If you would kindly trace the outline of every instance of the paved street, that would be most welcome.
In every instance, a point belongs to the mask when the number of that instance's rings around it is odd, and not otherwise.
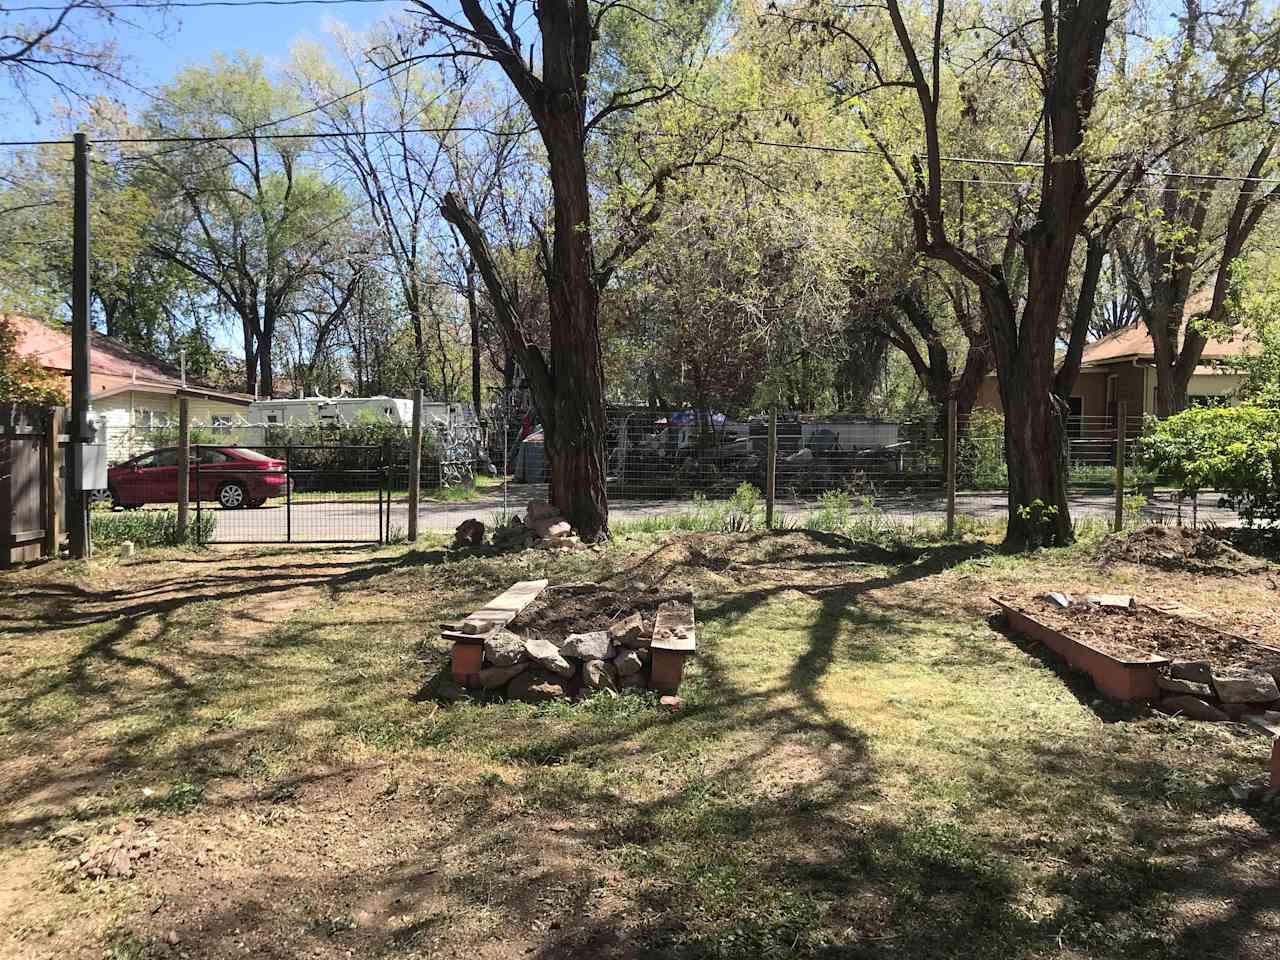
[[[330,501],[295,503],[290,514],[282,501],[274,501],[261,509],[229,511],[213,508],[218,520],[215,539],[224,542],[258,542],[340,540],[376,540],[381,511],[375,494],[355,494]],[[451,533],[463,520],[474,517],[492,527],[505,509],[501,492],[497,495],[456,502],[431,501],[420,504],[420,530]],[[941,495],[930,492],[880,497],[876,506],[884,516],[903,521],[945,518],[945,501]],[[689,498],[675,499],[619,499],[611,502],[611,517],[618,521],[683,513],[693,509]],[[957,513],[983,519],[1000,519],[1005,515],[1006,503],[1003,493],[963,493],[957,496]],[[1077,492],[1071,496],[1072,518],[1091,516],[1110,518],[1115,508],[1110,492]],[[1234,511],[1216,508],[1216,496],[1203,498],[1198,514],[1199,521],[1228,526],[1239,523]],[[529,499],[546,497],[545,486],[512,484],[506,501],[513,512],[522,513]],[[1167,494],[1159,494],[1143,511],[1153,519],[1161,515],[1171,520],[1176,514],[1176,505]],[[780,514],[799,522],[818,508],[813,501],[779,503]],[[391,504],[390,528],[394,537],[407,529],[407,501],[400,499]],[[1184,506],[1184,521],[1191,522],[1190,504]]]

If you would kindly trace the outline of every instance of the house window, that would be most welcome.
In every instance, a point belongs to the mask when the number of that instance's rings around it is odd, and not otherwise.
[[[268,423],[274,424],[279,422],[278,416],[275,414],[268,414],[267,419]]]
[[[221,414],[215,413],[211,415],[211,426],[214,431],[230,431],[234,426],[234,417],[229,414]]]
[[[167,411],[162,411],[147,409],[143,409],[135,411],[136,426],[145,431],[150,431],[163,429],[169,426],[170,420]]]
[[[1214,395],[1189,395],[1187,399],[1189,407],[1205,408],[1210,407],[1220,407],[1227,406],[1227,398],[1222,396]]]

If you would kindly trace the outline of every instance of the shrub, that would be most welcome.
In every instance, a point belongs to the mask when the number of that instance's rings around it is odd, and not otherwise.
[[[1004,450],[1004,416],[999,412],[978,406],[970,413],[967,431],[963,433],[959,446],[957,467],[963,483],[978,489],[1002,489],[1008,486],[1008,473]]]
[[[200,513],[198,527],[195,513],[189,517],[187,536],[181,541],[178,536],[176,511],[140,511],[111,512],[95,511],[91,514],[91,536],[96,545],[113,546],[129,540],[139,547],[191,545],[209,542],[213,536],[217,520],[212,510]]]
[[[1215,490],[1230,497],[1247,526],[1280,521],[1280,410],[1254,406],[1227,408],[1194,408],[1150,425],[1139,446],[1144,462],[1176,483],[1185,494],[1195,494],[1202,490]]]

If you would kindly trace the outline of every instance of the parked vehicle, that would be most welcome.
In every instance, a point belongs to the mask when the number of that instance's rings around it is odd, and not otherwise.
[[[225,509],[262,506],[268,498],[284,496],[292,489],[285,462],[246,448],[201,446],[192,450],[189,489],[191,499],[215,500]],[[145,453],[108,470],[108,489],[113,507],[128,509],[151,503],[176,503],[178,499],[178,452],[176,448],[162,448]]]

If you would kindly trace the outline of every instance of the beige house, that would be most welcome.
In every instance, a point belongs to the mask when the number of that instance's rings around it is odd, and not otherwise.
[[[94,333],[91,343],[90,374],[91,412],[106,418],[109,462],[117,463],[150,448],[152,432],[176,424],[180,399],[187,398],[193,425],[231,434],[246,422],[252,396],[215,389],[183,378],[182,372],[117,340]],[[34,319],[10,315],[9,320],[18,333],[17,352],[34,357],[45,369],[64,375],[69,389],[71,362],[71,336]]]

